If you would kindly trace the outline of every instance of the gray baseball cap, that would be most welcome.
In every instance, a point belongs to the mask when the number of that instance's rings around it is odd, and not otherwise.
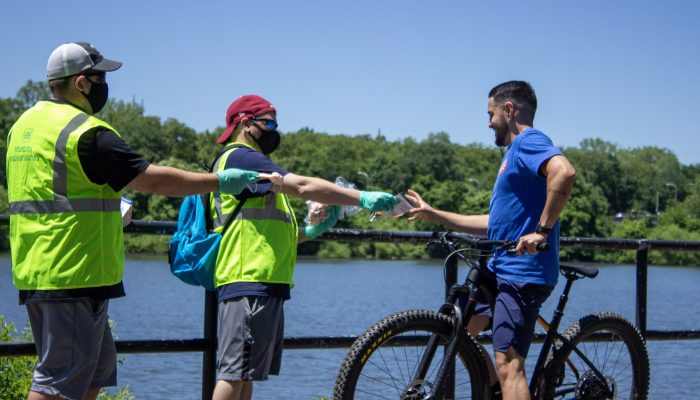
[[[100,71],[113,71],[119,69],[123,63],[105,58],[91,44],[84,42],[76,42],[63,44],[56,48],[51,54],[48,60],[47,67],[47,76],[48,80],[58,79],[77,74],[90,69]]]

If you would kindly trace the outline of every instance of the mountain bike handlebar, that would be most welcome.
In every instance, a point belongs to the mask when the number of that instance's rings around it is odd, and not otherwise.
[[[458,232],[452,232],[440,233],[436,232],[434,235],[438,241],[446,245],[452,241],[460,242],[465,244],[472,248],[487,251],[504,250],[509,251],[514,250],[518,242],[510,240],[492,240],[481,237],[474,236]],[[537,248],[538,251],[548,251],[550,247],[548,243],[545,242],[538,245]]]

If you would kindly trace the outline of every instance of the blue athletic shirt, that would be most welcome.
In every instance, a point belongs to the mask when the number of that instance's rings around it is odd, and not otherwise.
[[[232,298],[246,296],[256,296],[279,297],[285,300],[290,299],[290,288],[288,284],[272,283],[242,282],[236,282],[217,287],[217,296],[219,303]],[[273,163],[268,157],[257,151],[248,147],[241,147],[233,151],[229,156],[226,163],[226,168],[236,168],[268,173],[276,172],[284,176],[289,173],[287,170]],[[251,184],[242,192],[235,197],[239,200],[246,198],[259,197],[264,195],[272,189],[272,182],[265,180],[258,183]]]
[[[538,171],[542,163],[554,156],[562,153],[543,132],[529,127],[518,135],[508,149],[502,161],[494,187],[490,205],[488,231],[488,238],[494,240],[517,240],[524,235],[534,232],[537,226],[546,201],[546,177],[539,175]],[[558,219],[547,238],[550,248],[535,255],[510,255],[503,251],[496,252],[489,263],[489,269],[504,279],[516,282],[533,283],[553,286],[557,283],[559,268],[559,223]]]

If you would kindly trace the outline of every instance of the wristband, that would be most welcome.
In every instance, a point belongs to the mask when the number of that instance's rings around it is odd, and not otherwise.
[[[542,234],[546,236],[551,232],[552,228],[548,228],[539,223],[538,224],[535,230],[535,233]]]

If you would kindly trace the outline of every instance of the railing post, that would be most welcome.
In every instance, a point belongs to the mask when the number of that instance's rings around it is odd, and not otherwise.
[[[211,400],[216,382],[216,362],[217,340],[217,321],[218,317],[216,292],[205,291],[204,329],[203,335],[206,343],[206,348],[203,353],[202,378],[202,400]]]
[[[458,257],[453,253],[445,262],[445,300],[447,301],[449,297],[449,292],[453,285],[457,283],[458,275]],[[444,398],[447,399],[453,399],[455,396],[455,365],[453,364],[450,370],[446,371]],[[457,329],[461,329],[461,327],[457,327]]]
[[[645,244],[639,247],[636,252],[636,324],[642,335],[646,340],[647,330],[647,288],[648,266],[648,254],[649,246]]]
[[[458,275],[458,257],[453,253],[445,262],[445,273],[444,277],[445,289],[445,301],[447,301],[449,296],[449,292],[452,286],[457,283]]]

